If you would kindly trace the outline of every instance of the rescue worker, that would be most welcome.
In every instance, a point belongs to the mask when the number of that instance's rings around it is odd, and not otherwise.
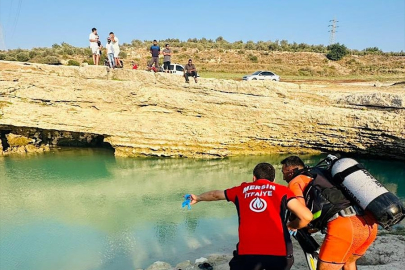
[[[239,242],[233,258],[229,263],[231,270],[246,270],[275,269],[286,270],[290,269],[294,261],[289,229],[296,229],[304,227],[312,220],[312,213],[296,199],[292,192],[285,186],[275,183],[275,171],[273,166],[268,163],[260,163],[253,169],[253,182],[245,182],[238,186],[224,190],[213,190],[197,195],[191,194],[191,204],[195,204],[201,201],[210,201],[225,200],[233,202],[235,204],[239,218]],[[286,223],[286,214],[287,208],[298,217],[293,221]]]
[[[376,238],[377,232],[377,225],[374,219],[369,215],[365,213],[357,213],[353,215],[345,217],[345,211],[341,211],[333,218],[329,219],[326,230],[326,235],[320,250],[317,269],[320,270],[336,270],[340,269],[349,270],[357,270],[356,262],[360,257],[364,255],[367,250]],[[309,183],[313,180],[310,176],[300,174],[296,175],[298,171],[304,169],[305,165],[303,161],[298,156],[290,156],[281,161],[282,167],[282,172],[284,180],[288,182],[288,187],[302,204],[305,205],[304,192]],[[350,206],[351,210],[356,208]]]

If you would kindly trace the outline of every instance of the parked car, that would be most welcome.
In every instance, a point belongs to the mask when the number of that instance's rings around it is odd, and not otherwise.
[[[169,73],[170,73],[183,76],[184,74],[184,66],[179,64],[173,63],[174,64],[170,64],[169,69]],[[160,66],[160,71],[162,72],[166,72],[163,69],[163,65]]]
[[[169,65],[169,73],[183,76],[184,74],[184,66],[179,64],[174,63]],[[163,64],[162,66],[161,64],[159,72],[165,72],[164,68],[163,70]],[[197,77],[201,77],[198,75],[198,71],[197,73]]]
[[[247,81],[252,80],[266,80],[279,81],[280,79],[280,77],[274,73],[269,71],[257,71],[252,74],[244,76],[243,79],[243,80]]]

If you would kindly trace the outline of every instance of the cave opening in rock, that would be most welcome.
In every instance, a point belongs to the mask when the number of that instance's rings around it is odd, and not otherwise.
[[[1,143],[3,151],[7,150],[10,146],[7,140],[6,135],[10,133],[12,131],[10,130],[0,130],[0,135]]]
[[[91,148],[101,148],[108,149],[114,151],[114,149],[111,145],[110,143],[104,141],[105,137],[102,135],[81,133],[73,136],[68,136],[64,137],[63,135],[55,140],[53,142],[54,145],[61,147],[70,147]]]

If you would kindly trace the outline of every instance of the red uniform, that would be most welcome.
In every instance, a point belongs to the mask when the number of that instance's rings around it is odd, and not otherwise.
[[[239,234],[238,255],[262,255],[287,256],[293,254],[291,239],[286,224],[285,215],[287,202],[291,199],[295,198],[294,194],[286,187],[264,179],[260,179],[250,183],[243,183],[239,186],[225,190],[225,195],[228,201],[232,201],[236,206],[239,218]]]

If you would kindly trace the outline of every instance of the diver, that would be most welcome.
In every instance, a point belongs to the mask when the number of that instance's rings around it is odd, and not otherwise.
[[[340,269],[349,270],[357,270],[356,262],[360,257],[364,255],[367,250],[376,238],[378,225],[372,215],[364,211],[359,211],[355,206],[344,204],[347,202],[343,200],[341,204],[344,207],[326,221],[326,234],[325,238],[320,249],[317,268],[319,270],[336,270]],[[288,187],[302,204],[306,206],[306,200],[304,200],[304,193],[307,187],[313,179],[310,175],[296,173],[304,170],[305,165],[299,157],[295,156],[291,156],[281,161],[282,167],[282,172],[284,180],[288,182]],[[312,228],[313,233],[316,229],[325,230],[325,228]]]

